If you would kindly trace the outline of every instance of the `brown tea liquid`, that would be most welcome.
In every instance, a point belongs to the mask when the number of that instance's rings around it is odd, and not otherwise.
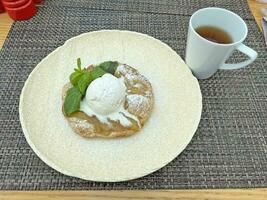
[[[223,44],[229,44],[233,42],[233,41],[230,35],[225,31],[219,28],[212,26],[202,26],[195,29],[195,30],[199,35],[208,40],[216,43]]]

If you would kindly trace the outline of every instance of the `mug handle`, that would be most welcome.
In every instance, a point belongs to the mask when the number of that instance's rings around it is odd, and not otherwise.
[[[233,64],[228,64],[224,63],[220,68],[221,69],[229,70],[242,68],[250,64],[257,58],[258,54],[258,53],[249,47],[243,44],[241,44],[241,45],[237,47],[237,51],[238,50],[248,56],[250,58],[247,60],[239,63]]]

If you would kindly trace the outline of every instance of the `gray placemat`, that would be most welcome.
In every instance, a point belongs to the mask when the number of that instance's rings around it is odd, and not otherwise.
[[[267,187],[267,58],[266,49],[263,38],[244,0],[180,0],[138,0],[115,0],[101,1],[93,0],[89,1],[81,0],[50,0],[40,7],[37,15],[30,20],[14,23],[0,54],[0,189],[111,189],[156,189],[163,188],[167,189],[184,188],[229,188],[252,187]],[[143,178],[127,182],[115,183],[99,183],[81,180],[63,175],[50,168],[35,155],[25,140],[20,126],[18,108],[20,92],[27,77],[38,62],[57,47],[63,44],[65,40],[85,32],[102,29],[118,29],[131,30],[146,33],[159,39],[168,44],[184,58],[187,28],[190,15],[196,10],[208,6],[215,6],[227,8],[237,13],[245,19],[249,29],[249,35],[245,42],[259,53],[258,59],[251,65],[244,69],[232,71],[220,71],[209,79],[200,81],[203,98],[203,109],[202,118],[198,129],[193,139],[184,152],[172,162],[160,170]],[[243,56],[235,53],[231,60],[235,62],[242,60]]]

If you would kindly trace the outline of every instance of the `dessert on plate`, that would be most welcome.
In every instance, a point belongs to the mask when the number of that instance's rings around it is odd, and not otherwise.
[[[95,65],[91,65],[83,69],[81,67],[81,60],[77,58],[77,67],[70,76],[70,82],[64,85],[62,94],[63,104],[62,110],[71,127],[75,132],[84,137],[104,137],[108,138],[126,136],[134,134],[142,128],[150,116],[153,106],[153,96],[152,87],[148,79],[131,66],[114,61],[108,61]]]
[[[54,169],[66,175],[92,181],[113,182],[135,179],[156,171],[170,162],[185,149],[191,140],[198,126],[201,117],[202,105],[202,97],[198,82],[179,55],[166,44],[154,38],[144,34],[129,31],[111,30],[102,30],[79,35],[69,40],[46,57],[36,66],[29,76],[21,92],[19,110],[21,125],[26,140],[37,156]],[[82,57],[82,65],[79,58],[77,69],[75,63],[70,65],[80,56]],[[133,134],[132,136],[120,138],[118,136],[127,136]]]

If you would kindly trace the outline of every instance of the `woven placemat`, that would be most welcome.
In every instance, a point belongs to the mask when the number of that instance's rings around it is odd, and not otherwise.
[[[39,7],[38,14],[30,20],[14,23],[0,54],[0,189],[45,189],[157,189],[194,188],[230,188],[253,187],[267,187],[267,55],[263,38],[244,0],[190,0],[186,1],[168,0],[126,0],[92,1],[80,0],[51,0]],[[184,152],[172,162],[160,170],[143,178],[127,182],[115,183],[96,183],[66,176],[55,171],[40,160],[30,148],[24,137],[20,126],[18,108],[20,92],[27,77],[38,62],[57,47],[63,44],[65,40],[85,32],[103,29],[118,29],[131,30],[146,33],[159,39],[168,44],[184,58],[187,28],[190,15],[200,7],[216,6],[226,8],[235,12],[244,18],[249,28],[249,35],[245,42],[249,46],[255,49],[259,54],[258,59],[251,65],[244,69],[232,71],[220,71],[209,79],[200,81],[203,98],[203,109],[202,118],[198,129],[193,139]],[[230,60],[237,62],[243,59],[243,55],[235,54]]]

